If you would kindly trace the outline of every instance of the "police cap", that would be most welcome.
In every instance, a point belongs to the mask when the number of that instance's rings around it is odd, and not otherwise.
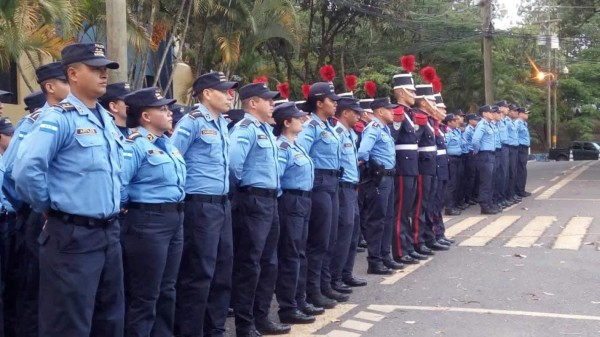
[[[114,83],[107,85],[106,92],[101,98],[100,96],[100,101],[125,100],[124,97],[131,93],[130,85],[126,82],[121,82],[117,83]]]
[[[5,134],[10,134],[14,133],[14,128],[11,121],[8,117],[0,117],[0,133]]]
[[[337,111],[343,111],[344,109],[348,109],[352,110],[357,113],[361,113],[366,111],[361,107],[360,102],[358,99],[356,99],[348,97],[342,97],[341,99],[337,101]]]
[[[37,91],[27,95],[24,99],[24,104],[26,105],[25,110],[32,112],[42,107],[46,102],[46,98],[43,92],[41,91]]]
[[[146,88],[135,91],[124,97],[125,104],[129,107],[132,108],[155,107],[159,107],[172,104],[177,101],[174,99],[168,99],[163,97],[161,92],[159,88],[155,87],[149,87],[151,88]]]
[[[206,89],[225,90],[233,89],[238,87],[238,82],[227,81],[225,75],[221,72],[209,72],[198,77],[194,82],[192,86],[193,88],[193,97],[198,96],[202,91]]]
[[[382,98],[376,98],[371,102],[370,106],[373,111],[380,108],[393,109],[397,108],[400,105],[394,104],[392,104],[389,97],[386,97]]]
[[[499,107],[509,107],[509,103],[507,101],[503,100],[504,101],[500,101],[494,104],[495,105]]]
[[[472,113],[473,114],[468,114],[465,118],[465,119],[467,122],[471,120],[477,120],[477,121],[481,120],[481,117],[479,115]]]
[[[529,114],[529,110],[527,108],[523,107],[520,107],[516,108],[516,111],[520,112],[518,113]]]
[[[516,111],[517,111],[518,108],[519,107],[513,104],[509,104],[508,106],[509,110]]]
[[[46,64],[39,67],[35,70],[37,79],[37,83],[40,84],[47,80],[52,79],[58,79],[66,81],[66,77],[64,73],[64,68],[61,62],[54,62],[52,63]]]
[[[327,82],[316,82],[310,86],[309,95],[308,94],[309,99],[320,99],[326,97],[332,100],[336,101],[340,100],[340,96],[336,95],[335,90],[332,83]]]
[[[239,92],[240,100],[245,100],[252,97],[259,97],[265,99],[277,99],[281,94],[277,91],[270,91],[266,83],[250,83],[240,88]]]
[[[443,123],[447,124],[449,122],[457,119],[457,116],[455,114],[451,113],[449,114],[447,114],[443,121]]]
[[[297,108],[295,103],[291,102],[287,102],[280,105],[275,108],[273,112],[273,117],[276,122],[280,122],[286,119],[291,118],[300,118],[308,115],[302,111]]]
[[[478,111],[479,115],[481,115],[485,112],[493,112],[493,107],[490,105],[484,105],[480,107],[479,107]]]
[[[62,51],[62,65],[66,66],[71,64],[80,62],[93,67],[106,67],[110,69],[118,69],[119,65],[117,62],[107,59],[105,55],[105,48],[103,44],[99,43],[76,43],[65,47]]]

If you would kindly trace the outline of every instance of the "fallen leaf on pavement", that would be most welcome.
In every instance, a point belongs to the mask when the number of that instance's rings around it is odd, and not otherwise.
[[[414,324],[417,322],[415,321],[405,321],[406,324]]]
[[[527,258],[527,256],[522,254],[513,254],[514,257],[523,258]]]
[[[548,292],[542,292],[546,295],[551,296],[555,296],[555,294]]]
[[[331,323],[338,323],[342,321],[339,319],[333,319],[332,318]]]
[[[593,245],[596,243],[592,242],[584,242],[583,245]]]
[[[525,207],[524,207],[521,209],[526,211],[529,209]]]
[[[592,304],[600,304],[600,301],[591,301]]]

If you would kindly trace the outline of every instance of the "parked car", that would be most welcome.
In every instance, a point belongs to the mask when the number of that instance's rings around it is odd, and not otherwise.
[[[570,160],[570,156],[572,151],[573,160],[600,160],[600,141],[571,141],[569,148],[563,149],[551,149],[549,152],[548,159],[551,160],[562,161],[566,161]]]

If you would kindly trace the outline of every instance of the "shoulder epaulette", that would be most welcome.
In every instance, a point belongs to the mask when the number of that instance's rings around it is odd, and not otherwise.
[[[279,146],[279,148],[283,150],[287,150],[289,147],[290,146],[289,143],[286,142],[282,142]]]
[[[138,132],[134,132],[126,138],[126,141],[131,142],[135,142],[135,139],[142,137],[142,135]]]
[[[195,119],[198,117],[203,116],[203,113],[201,111],[197,110],[193,111],[192,110],[189,114],[190,118]]]
[[[338,134],[342,134],[343,133],[343,129],[340,127],[336,128],[335,130]]]
[[[377,122],[373,122],[371,126],[375,128],[378,128],[380,126]]]
[[[318,127],[319,123],[319,122],[313,119],[313,121],[312,119],[309,123],[309,125],[316,128],[317,125]]]
[[[54,106],[60,108],[65,112],[72,111],[76,111],[77,109],[75,106],[68,102],[63,102],[56,105]]]
[[[34,112],[28,115],[27,118],[32,121],[35,122],[41,113],[41,111],[39,109]]]
[[[251,119],[247,118],[246,118],[244,119],[240,122],[240,126],[242,126],[246,127],[254,123],[253,122]]]

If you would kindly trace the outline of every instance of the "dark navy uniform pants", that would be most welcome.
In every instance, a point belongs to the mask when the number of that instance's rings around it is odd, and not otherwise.
[[[495,151],[480,151],[476,156],[479,163],[479,193],[478,200],[482,208],[491,207],[493,203],[493,175],[495,164]]]
[[[465,189],[465,198],[468,202],[470,200],[475,201],[479,200],[478,199],[479,187],[479,163],[477,159],[477,156],[470,152],[467,156],[465,168],[464,173],[464,178],[463,185]]]
[[[512,197],[515,195],[516,187],[517,163],[518,157],[518,146],[509,146],[509,161],[508,178],[506,186],[505,195],[508,197]]]
[[[363,185],[366,192],[363,211],[366,211],[365,236],[365,240],[367,241],[368,255],[367,259],[369,263],[380,264],[386,256],[382,256],[383,246],[391,240],[391,231],[389,238],[384,238],[386,227],[391,228],[394,216],[393,189],[394,184],[392,176],[384,176],[377,187],[374,182],[369,182]]]
[[[183,213],[176,210],[163,212],[150,211],[130,208],[125,218],[122,243],[124,258],[126,262],[127,287],[129,297],[126,306],[126,336],[138,337],[147,336],[172,336],[174,323],[176,294],[175,287],[180,264],[183,247]]]
[[[433,220],[431,217],[434,207],[434,202],[432,193],[436,188],[436,177],[427,175],[419,175],[417,179],[417,193],[415,211],[414,210],[413,221],[414,226],[413,241],[415,246],[428,243],[434,240],[433,225]]]
[[[502,152],[501,147],[500,149],[496,149],[495,154],[495,160],[493,176],[493,195],[492,199],[493,203],[497,204],[501,199],[501,187],[503,175],[504,175],[503,170],[504,169],[502,161]]]
[[[337,227],[339,207],[338,196],[338,177],[324,174],[316,173],[315,176],[312,194],[312,201],[307,243],[307,252],[306,250],[307,259],[306,294],[309,296],[313,294],[317,295],[321,293],[321,285],[329,286],[331,281],[329,270],[329,264],[332,256],[328,254],[331,235],[337,236]]]
[[[47,221],[38,239],[40,245],[39,256],[40,264],[39,335],[46,337],[83,336],[99,337],[110,336],[121,337],[124,331],[124,297],[122,255],[119,222],[115,221],[105,226],[88,226],[76,225],[64,217],[59,218],[51,216]]]
[[[348,256],[342,270],[342,280],[346,280],[353,277],[353,270],[359,241],[361,234],[361,212],[359,206],[359,200],[361,193],[357,191],[357,201],[355,207],[353,229],[352,236],[349,248]]]
[[[508,184],[509,175],[510,167],[510,151],[508,145],[502,145],[501,154],[501,165],[502,169],[501,170],[502,176],[499,178],[501,179],[498,183],[499,185],[497,189],[500,201],[504,200],[508,198],[508,194],[506,192],[506,187]]]
[[[529,154],[529,147],[527,146],[520,145],[518,149],[518,156],[516,178],[516,188],[515,193],[523,195],[525,193],[525,189],[527,178],[527,165]]]
[[[233,264],[233,241],[231,208],[229,200],[223,196],[201,196],[187,195],[185,205],[183,225],[184,229],[183,250],[180,269],[176,287],[177,293],[175,332],[177,336],[203,336],[203,329],[205,335],[214,336],[223,336],[225,332],[225,323],[230,302],[231,286],[231,279]]]
[[[311,207],[311,200],[309,196],[296,195],[289,192],[284,192],[278,200],[278,207],[280,227],[280,233],[278,249],[278,275],[275,291],[279,307],[279,313],[288,313],[298,308],[297,297],[303,303],[305,294],[298,294],[298,284],[300,279],[300,275],[306,273],[306,245],[308,233],[308,225]]]
[[[234,251],[232,300],[235,317],[236,331],[240,334],[247,333],[255,328],[255,321],[267,320],[276,282],[278,264],[277,255],[277,250],[279,235],[279,226],[277,198],[259,196],[243,192],[237,192],[234,196],[234,206],[232,210],[233,224]]]
[[[340,187],[339,192],[339,215],[337,237],[336,245],[333,249],[333,258],[330,267],[332,281],[342,281],[342,271],[348,259],[350,249],[355,230],[355,225],[354,227],[357,202],[357,189],[348,187]]]
[[[19,328],[18,324],[19,316],[19,304],[22,293],[20,291],[22,281],[27,269],[20,263],[27,251],[25,243],[25,234],[23,233],[26,229],[22,221],[17,221],[15,213],[8,214],[4,212],[1,217],[0,222],[0,238],[2,241],[2,250],[0,251],[1,261],[1,286],[0,290],[3,298],[3,314],[1,318],[3,321],[4,327],[3,331],[7,337],[16,336]]]
[[[449,156],[449,180],[446,185],[445,192],[445,207],[450,209],[454,209],[460,204],[464,201],[460,199],[460,195],[459,191],[465,187],[461,185],[461,180],[463,175],[462,168],[462,163],[463,159],[459,156]]]
[[[445,226],[442,213],[445,205],[445,197],[448,180],[444,180],[436,179],[436,189],[433,197],[434,201],[434,211],[432,215],[433,223],[433,229],[435,240],[436,241],[444,237],[445,235]],[[431,241],[428,243],[432,243]]]
[[[393,257],[396,258],[409,254],[414,251],[413,235],[414,231],[411,220],[411,216],[414,209],[417,192],[417,176],[395,176],[394,187],[395,192],[394,197],[395,214],[394,223],[394,233],[392,241],[393,252]]]

